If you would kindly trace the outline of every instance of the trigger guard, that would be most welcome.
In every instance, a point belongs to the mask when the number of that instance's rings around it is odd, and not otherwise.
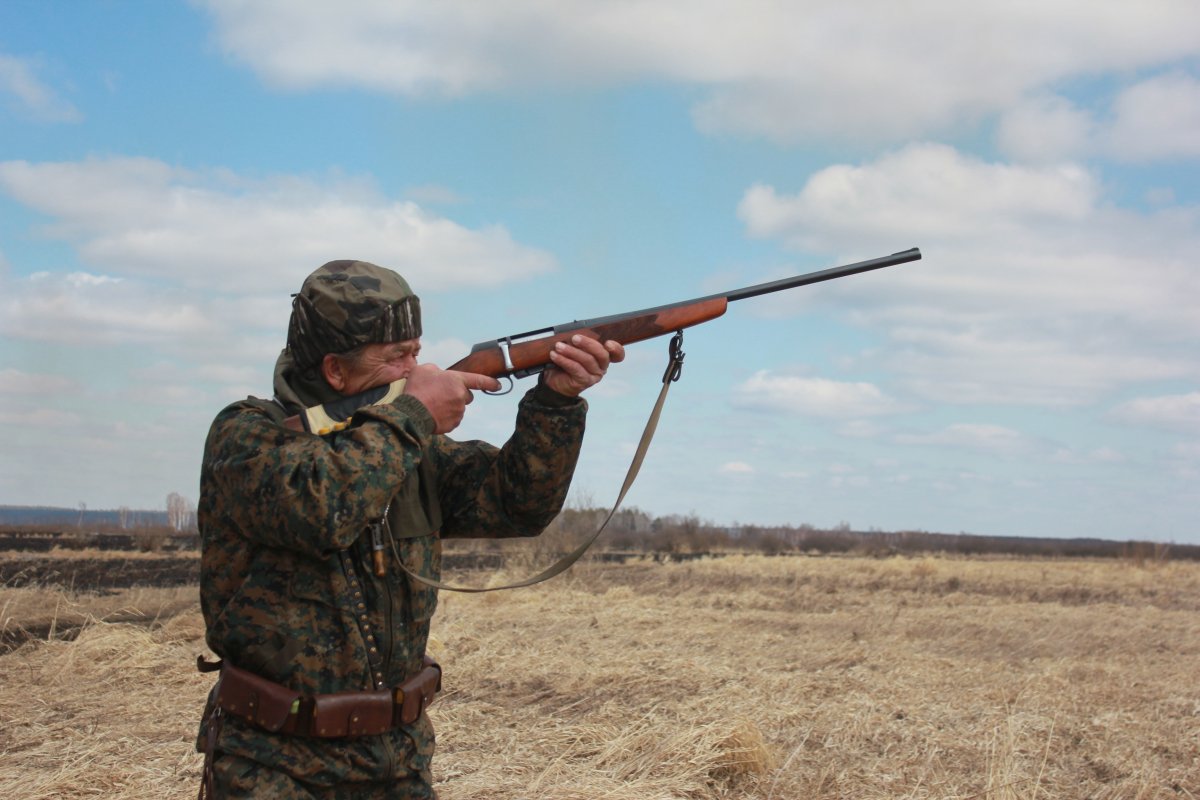
[[[515,386],[515,383],[513,379],[509,374],[502,377],[508,381],[508,387],[501,390],[489,390],[485,389],[481,390],[484,394],[492,396],[502,396],[512,392]]]

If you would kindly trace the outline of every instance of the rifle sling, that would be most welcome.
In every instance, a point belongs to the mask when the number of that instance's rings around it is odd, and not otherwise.
[[[479,593],[527,587],[550,579],[567,570],[583,556],[604,530],[615,514],[638,475],[658,423],[670,385],[680,377],[684,354],[681,349],[682,331],[678,331],[671,340],[669,364],[663,378],[663,385],[644,430],[614,505],[598,528],[572,551],[540,573],[515,583],[491,587],[467,587],[451,585],[420,575],[406,567],[396,552],[396,561],[410,578],[433,588],[463,593]],[[396,543],[392,540],[393,551]]]

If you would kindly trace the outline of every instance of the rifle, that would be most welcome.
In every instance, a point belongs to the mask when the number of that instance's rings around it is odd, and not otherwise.
[[[731,302],[918,260],[922,257],[917,247],[894,254],[676,303],[603,317],[571,322],[482,342],[473,346],[469,354],[447,369],[481,374],[496,378],[520,378],[539,373],[551,363],[549,355],[559,341],[567,341],[576,334],[586,335],[601,341],[614,340],[622,344],[629,344],[672,333],[712,320],[724,314]],[[393,400],[403,389],[393,383],[313,408],[283,421],[291,429],[327,433],[346,427],[354,411],[367,405]],[[663,380],[678,377],[670,369]],[[673,358],[678,346],[672,345]]]

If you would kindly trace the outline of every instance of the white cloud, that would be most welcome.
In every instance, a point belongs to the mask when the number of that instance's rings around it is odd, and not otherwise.
[[[1079,464],[1119,464],[1127,460],[1125,455],[1112,447],[1103,446],[1082,451],[1066,447],[1060,448],[1051,455],[1052,460],[1059,463],[1078,465]]]
[[[156,290],[144,285],[86,273],[57,274],[41,272],[25,278],[0,280],[0,310],[0,335],[75,345],[157,342],[164,337],[207,335],[215,330],[214,322],[196,302],[182,294]]]
[[[1108,446],[1103,446],[1089,450],[1086,454],[1086,457],[1089,461],[1097,463],[1123,463],[1126,459],[1125,455],[1120,451]]]
[[[0,407],[0,424],[7,426],[19,426],[31,428],[58,430],[77,426],[82,422],[82,418],[77,414],[50,408],[38,408],[13,412]]]
[[[78,382],[65,376],[39,373],[30,373],[11,368],[0,369],[0,395],[15,395],[30,396],[49,395],[76,391],[79,387]]]
[[[1133,424],[1191,433],[1200,433],[1200,391],[1186,394],[1136,398],[1117,407],[1113,413],[1116,418]]]
[[[841,382],[819,378],[773,374],[763,369],[735,389],[734,402],[738,407],[826,417],[849,418],[898,413],[903,407],[873,384],[865,382]]]
[[[862,419],[852,419],[839,426],[837,431],[840,435],[852,438],[868,439],[878,437],[884,432],[884,428],[874,421]]]
[[[286,176],[250,180],[227,170],[186,171],[152,159],[116,158],[67,163],[0,162],[0,190],[52,219],[38,234],[72,243],[90,268],[21,273],[0,267],[0,338],[95,354],[89,368],[125,385],[141,402],[168,408],[187,403],[216,406],[232,397],[270,394],[270,367],[283,345],[291,293],[305,273],[333,257],[359,257],[397,268],[422,292],[467,285],[490,286],[531,276],[555,268],[550,254],[515,243],[501,226],[470,229],[409,203],[382,198],[367,182],[334,176],[324,181]],[[127,371],[130,357],[140,364],[167,363],[142,377]],[[453,361],[469,348],[458,346]]]
[[[1100,183],[1089,172],[1072,164],[1037,168],[983,162],[943,144],[914,144],[865,165],[834,165],[818,171],[795,195],[782,195],[769,185],[756,185],[747,190],[737,210],[752,235],[779,238],[798,249],[828,249],[830,244],[868,237],[872,241],[904,242],[929,239],[974,241],[985,235],[990,243],[1018,233],[1030,227],[1077,223],[1095,208]],[[853,215],[870,214],[865,221]]]
[[[1114,102],[1114,120],[1106,135],[1105,149],[1114,156],[1131,161],[1143,161],[1162,158],[1194,158],[1200,155],[1200,81],[1181,71],[1174,71],[1139,83],[1125,90]]]
[[[749,475],[755,472],[754,468],[746,462],[738,461],[724,463],[718,471],[723,474],[734,475]]]
[[[83,115],[71,103],[60,96],[37,77],[37,65],[34,61],[0,53],[0,94],[6,94],[15,99],[21,111],[37,121],[75,123],[82,121]]]
[[[997,142],[1002,152],[1019,160],[1041,162],[1102,155],[1125,163],[1194,158],[1200,154],[1200,81],[1182,70],[1171,70],[1126,87],[1114,98],[1109,113],[1104,114],[1077,107],[1068,99],[1057,95],[1037,93],[1003,112],[997,132]]]
[[[1096,134],[1094,118],[1089,111],[1079,108],[1066,98],[1050,94],[1038,94],[1016,104],[1001,115],[996,136],[1001,151],[1021,161],[1050,162],[1071,158],[1092,151]]]
[[[837,165],[816,172],[798,192],[789,195],[764,184],[747,189],[738,212],[752,235],[775,238],[795,249],[842,252],[844,261],[919,244],[925,259],[856,279],[833,282],[804,299],[841,308],[853,322],[885,328],[892,344],[862,357],[870,367],[899,373],[909,391],[944,402],[991,402],[1068,405],[1090,402],[1115,387],[1149,381],[1200,377],[1193,341],[1200,335],[1200,272],[1194,268],[1194,254],[1200,247],[1200,209],[1171,207],[1144,214],[1117,209],[1107,202],[1095,174],[1075,165],[1018,166],[983,161],[939,144],[915,144],[862,165]]]
[[[9,370],[0,374],[4,393],[15,394],[22,385],[38,387],[26,396],[49,396],[68,383],[72,393],[82,393],[105,382],[127,380],[130,364],[156,364],[152,373],[141,377],[136,400],[146,401],[165,384],[186,389],[202,400],[206,391],[221,399],[263,393],[271,385],[269,368],[282,347],[288,311],[286,296],[269,300],[253,297],[244,298],[186,290],[158,281],[90,274],[42,272],[23,277],[0,274],[0,341],[15,343],[21,353],[25,342],[39,343],[25,353],[45,353],[49,363],[81,372],[71,378]]]
[[[1013,429],[998,425],[958,423],[947,426],[939,431],[926,434],[899,434],[893,438],[898,444],[919,445],[932,445],[967,449],[1000,454],[1015,454],[1031,450],[1034,444],[1023,434]]]
[[[86,260],[120,275],[139,275],[170,279],[190,287],[209,287],[232,293],[293,291],[299,276],[333,258],[359,258],[390,266],[406,276],[419,292],[467,285],[491,286],[543,273],[556,267],[550,254],[514,242],[506,230],[497,224],[473,230],[428,212],[414,203],[383,198],[365,181],[334,176],[323,182],[289,175],[260,180],[244,178],[226,170],[191,171],[144,158],[115,158],[62,163],[0,162],[0,189],[24,204],[56,219],[43,234],[73,242]]]
[[[899,322],[889,331],[893,343],[886,355],[888,367],[903,377],[908,388],[923,397],[950,402],[976,404],[997,403],[1054,406],[1069,406],[1087,402],[1120,386],[1177,378],[1197,371],[1198,365],[1185,354],[1156,353],[1151,345],[1140,351],[1134,342],[1114,342],[1110,350],[1087,341],[1091,334],[1088,330],[1071,331],[1081,321],[1063,317],[1058,320],[1061,332],[1057,337],[1052,329],[1034,330],[1025,310],[1016,308],[1007,316],[964,323],[952,318],[939,319],[933,312],[924,319]]]
[[[540,86],[610,85],[641,80],[679,82],[708,90],[693,110],[697,124],[706,131],[759,134],[783,141],[814,135],[877,141],[925,134],[998,111],[1018,98],[1072,77],[1146,68],[1186,58],[1200,49],[1200,6],[1189,0],[1145,0],[1134,6],[1120,0],[1070,0],[1031,7],[997,0],[916,0],[899,5],[881,0],[849,4],[835,0],[782,3],[772,0],[745,0],[734,7],[722,2],[572,0],[553,4],[538,0],[511,0],[501,3],[454,0],[431,4],[407,0],[329,4],[323,2],[207,0],[222,47],[272,84],[293,89],[353,85],[396,94],[448,96]]]
[[[460,339],[453,337],[437,340],[423,340],[421,354],[421,360],[427,363],[432,363],[445,366],[456,362],[470,351],[471,345]]]

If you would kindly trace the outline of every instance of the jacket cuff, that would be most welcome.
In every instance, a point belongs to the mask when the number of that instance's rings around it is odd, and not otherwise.
[[[569,408],[584,402],[581,396],[572,397],[557,392],[545,384],[544,377],[539,377],[537,384],[527,394],[527,398],[539,405],[551,408]]]

